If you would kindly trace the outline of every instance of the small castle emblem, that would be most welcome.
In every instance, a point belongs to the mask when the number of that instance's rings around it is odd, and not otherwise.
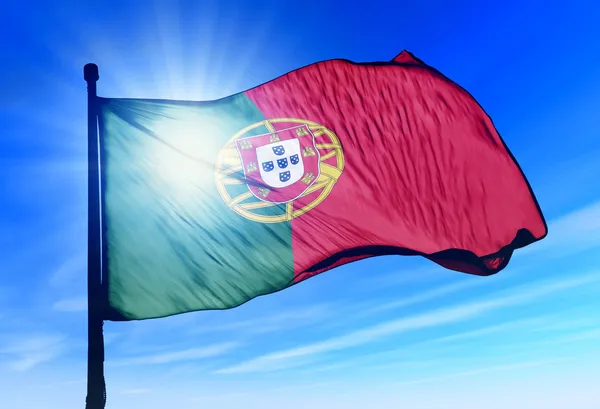
[[[247,165],[246,172],[249,173],[257,171],[257,166],[256,162],[249,162]]]
[[[316,154],[316,153],[312,147],[304,147],[302,152],[304,157],[315,156]]]
[[[296,132],[297,136],[304,136],[308,135],[308,134],[307,130],[303,127],[299,127],[301,128],[296,129]]]
[[[313,173],[311,172],[307,173],[306,173],[301,180],[304,183],[308,185],[309,184],[313,181],[315,177]]]
[[[270,191],[270,189],[262,187],[259,187],[258,190],[258,194],[264,198],[265,198],[269,195]]]
[[[250,140],[241,140],[239,143],[240,149],[245,150],[250,149],[252,148],[252,144]]]

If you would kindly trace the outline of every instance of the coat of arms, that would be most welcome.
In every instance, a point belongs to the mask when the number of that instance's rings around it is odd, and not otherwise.
[[[304,124],[297,126],[269,133],[238,139],[236,145],[244,171],[249,190],[259,199],[273,203],[285,203],[297,199],[317,180],[320,170],[319,164],[320,158],[315,143],[314,136],[308,126]]]
[[[251,124],[232,136],[219,153],[215,166],[215,179],[217,190],[228,207],[245,218],[262,223],[280,223],[300,217],[313,209],[328,197],[343,172],[345,161],[341,142],[333,131],[322,125],[308,120],[293,118],[273,118]],[[262,128],[264,132],[255,132]]]

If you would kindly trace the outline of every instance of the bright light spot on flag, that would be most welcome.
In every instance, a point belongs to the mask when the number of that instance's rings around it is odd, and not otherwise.
[[[215,161],[222,146],[210,135],[217,135],[216,131],[211,125],[194,117],[194,111],[190,109],[179,109],[153,127],[158,139],[151,144],[153,151],[149,153],[154,163],[154,180],[164,186],[170,193],[171,197],[179,202],[197,201],[203,194],[210,193],[216,188],[214,178]]]

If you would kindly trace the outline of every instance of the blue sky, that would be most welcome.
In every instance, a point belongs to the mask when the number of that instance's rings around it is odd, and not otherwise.
[[[593,379],[600,379],[600,271],[597,254],[600,249],[600,45],[600,9],[594,2],[574,1],[556,3],[503,1],[495,5],[472,2],[376,2],[177,1],[32,2],[24,0],[0,6],[0,93],[0,396],[9,409],[38,407],[83,408],[85,393],[86,321],[85,306],[86,208],[86,93],[81,69],[87,61],[100,66],[99,95],[113,97],[208,100],[239,92],[306,64],[335,57],[363,61],[389,60],[405,48],[470,91],[488,112],[527,175],[549,223],[549,237],[517,253],[505,271],[483,279],[448,271],[419,258],[385,257],[349,264],[276,294],[259,298],[230,311],[192,313],[164,319],[105,325],[108,408],[263,408],[455,408],[590,409],[600,407],[600,395]]]

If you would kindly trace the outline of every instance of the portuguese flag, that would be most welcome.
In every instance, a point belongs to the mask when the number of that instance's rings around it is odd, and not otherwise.
[[[514,250],[544,237],[548,230],[528,182],[488,116],[467,91],[405,51],[389,63],[356,63],[345,60],[330,60],[309,65],[247,91],[218,100],[205,102],[98,98],[100,140],[104,265],[108,320],[140,320],[199,310],[232,308],[258,296],[278,291],[339,265],[369,257],[388,254],[421,255],[449,269],[477,275],[491,275],[505,268]]]

